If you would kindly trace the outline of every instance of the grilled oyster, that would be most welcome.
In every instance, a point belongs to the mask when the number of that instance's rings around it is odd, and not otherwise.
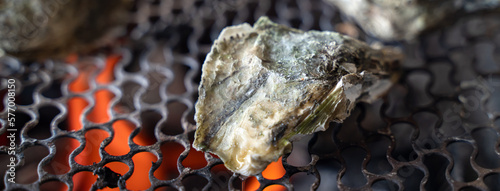
[[[414,40],[422,32],[450,23],[467,14],[473,14],[489,12],[500,12],[500,0],[463,1],[451,0],[428,1],[420,0],[410,0],[406,1],[396,0],[325,0],[336,6],[347,15],[351,17],[366,31],[379,38],[386,40]]]
[[[216,154],[223,160],[227,168],[242,175],[248,176],[260,173],[270,162],[275,161],[283,154],[291,151],[291,141],[302,135],[324,130],[329,121],[341,122],[347,117],[357,101],[361,100],[370,101],[375,99],[386,91],[396,77],[397,64],[401,56],[397,53],[389,49],[376,50],[357,40],[332,32],[320,32],[316,31],[306,32],[273,23],[268,18],[264,17],[259,19],[253,27],[247,24],[238,25],[224,29],[216,41],[206,59],[202,71],[202,81],[199,87],[199,99],[196,105],[196,117],[197,129],[195,135],[194,148]]]
[[[124,26],[129,18],[128,9],[132,6],[133,0],[58,0],[54,1],[50,0],[0,0],[0,57],[4,52],[8,54],[24,60],[41,60],[49,58],[64,58],[67,54],[76,52],[85,53],[93,50],[111,42],[116,38],[125,30]]]

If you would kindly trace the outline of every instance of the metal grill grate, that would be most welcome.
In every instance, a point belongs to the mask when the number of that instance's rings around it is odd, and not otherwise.
[[[80,57],[75,65],[49,60],[42,63],[21,63],[14,58],[4,57],[0,60],[2,64],[0,94],[3,99],[0,116],[1,134],[7,135],[7,78],[16,78],[17,94],[16,127],[18,131],[17,147],[16,184],[7,182],[7,174],[2,173],[2,188],[9,190],[37,190],[63,184],[72,190],[76,174],[84,172],[93,172],[100,176],[91,189],[116,186],[127,190],[126,180],[131,177],[134,166],[133,157],[145,152],[153,153],[157,158],[149,171],[150,189],[207,190],[241,189],[242,179],[220,168],[223,162],[209,154],[197,154],[191,147],[195,127],[193,106],[197,96],[197,86],[200,80],[201,65],[213,41],[225,26],[246,22],[253,23],[260,15],[267,15],[276,22],[305,30],[345,30],[359,33],[358,38],[370,42],[375,41],[341,16],[335,8],[319,0],[303,1],[265,0],[217,1],[193,1],[138,1],[135,11],[137,22],[129,25],[132,42],[111,52],[122,57],[114,69],[114,80],[109,83],[99,83],[95,79],[105,68],[106,59],[104,55]],[[424,35],[414,43],[395,43],[402,48],[407,56],[404,66],[404,75],[383,99],[371,104],[360,103],[344,124],[332,124],[329,130],[312,135],[294,143],[293,152],[282,159],[286,174],[278,180],[268,180],[261,175],[257,176],[261,189],[273,184],[280,184],[289,189],[348,190],[500,190],[500,21],[497,14],[466,16],[452,25]],[[130,152],[120,156],[110,155],[105,148],[117,133],[112,124],[124,119],[136,127],[129,139]],[[102,159],[95,164],[81,165],[75,159],[84,149],[87,141],[104,139],[92,136],[93,131],[104,131],[110,136],[102,142],[99,151]],[[109,109],[110,119],[104,123],[96,123],[87,119],[96,105],[96,94],[103,90],[111,92],[113,96]],[[69,131],[68,102],[74,98],[81,98],[88,103],[83,117],[83,127],[76,131]],[[164,162],[175,160],[178,173],[166,180],[156,178],[155,172]],[[70,87],[81,72],[91,74],[88,89],[77,94]],[[125,174],[115,174],[104,166],[113,162],[124,162],[129,169]],[[0,172],[8,172],[8,146],[1,146]],[[204,167],[189,165],[185,162],[191,155],[204,156]],[[57,153],[66,150],[71,152],[68,165],[56,163]],[[139,134],[151,138],[151,145],[136,144]],[[168,143],[183,146],[179,152],[163,149]],[[70,148],[65,145],[78,140],[78,148]]]

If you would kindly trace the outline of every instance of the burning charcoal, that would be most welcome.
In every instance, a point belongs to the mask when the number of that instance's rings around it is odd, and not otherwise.
[[[259,19],[253,27],[247,24],[238,25],[224,29],[214,44],[203,65],[201,82],[195,116],[197,125],[194,144],[196,149],[213,153],[219,156],[230,170],[246,176],[258,174],[270,163],[277,160],[283,154],[291,151],[291,142],[304,135],[326,129],[330,121],[341,122],[347,117],[357,101],[373,101],[386,92],[398,76],[398,64],[402,57],[398,52],[391,49],[374,49],[355,39],[332,32],[302,31],[273,23],[268,18],[264,17]]]
[[[439,26],[444,24],[447,19],[453,19],[468,13],[474,13],[480,11],[500,11],[500,0],[465,1],[449,0],[437,0],[433,1],[415,0],[404,1],[398,0],[326,0],[337,6],[346,14],[354,18],[361,26],[364,30],[384,40],[412,40],[420,33],[428,29]]]
[[[125,23],[127,19],[126,14],[132,0],[108,0],[104,1],[96,0],[17,0],[13,1],[9,0],[0,0],[0,56],[5,53],[26,59],[39,59],[64,56],[69,53],[80,51],[88,51],[111,41],[113,36],[117,36],[116,26]]]

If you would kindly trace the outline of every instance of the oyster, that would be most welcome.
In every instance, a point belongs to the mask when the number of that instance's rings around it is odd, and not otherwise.
[[[291,141],[304,135],[325,129],[330,121],[342,122],[348,115],[358,100],[370,101],[376,99],[388,89],[397,77],[398,62],[401,58],[401,54],[389,49],[376,50],[355,39],[332,32],[302,31],[273,23],[267,17],[261,17],[253,27],[246,23],[224,29],[208,54],[202,69],[202,79],[199,89],[199,99],[196,105],[196,117],[197,129],[195,135],[194,148],[216,154],[224,161],[226,167],[234,172],[247,176],[261,173],[269,163],[276,160],[283,154],[291,151]]]
[[[416,0],[403,1],[399,0],[326,0],[334,5],[347,15],[353,18],[366,31],[379,38],[386,40],[413,40],[421,33],[444,24],[451,23],[458,18],[462,17],[467,14],[473,14],[483,12],[500,12],[500,0],[463,1],[451,0],[428,1]]]
[[[5,53],[24,60],[41,60],[49,58],[63,58],[72,53],[86,53],[110,43],[125,31],[125,25],[130,18],[128,10],[133,4],[133,0],[55,0],[0,0],[0,57]]]

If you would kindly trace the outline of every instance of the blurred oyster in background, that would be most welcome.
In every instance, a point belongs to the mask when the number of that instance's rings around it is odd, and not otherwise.
[[[411,40],[424,31],[443,24],[448,19],[452,20],[465,14],[474,13],[481,11],[499,11],[500,4],[500,0],[482,0],[478,1],[458,0],[325,0],[332,3],[336,6],[340,8],[342,12],[349,16],[354,18],[359,25],[367,32],[375,36],[384,40]]]
[[[258,174],[269,164],[291,149],[291,141],[301,136],[326,129],[330,121],[341,122],[347,117],[357,101],[373,101],[386,92],[399,75],[398,70],[402,55],[393,49],[374,49],[360,41],[334,32],[302,31],[273,23],[268,18],[264,17],[258,20],[252,28],[248,23],[225,28],[214,44],[203,65],[201,82],[195,116],[197,127],[193,146],[197,149],[214,153],[222,159],[228,169],[246,176]]]
[[[131,4],[131,0],[108,0],[104,1],[96,0],[0,0],[0,52],[6,53],[24,59],[39,59],[64,56],[69,53],[83,51],[88,51],[114,40],[117,35],[124,30],[119,31],[116,27],[126,23],[127,19],[127,13]]]

